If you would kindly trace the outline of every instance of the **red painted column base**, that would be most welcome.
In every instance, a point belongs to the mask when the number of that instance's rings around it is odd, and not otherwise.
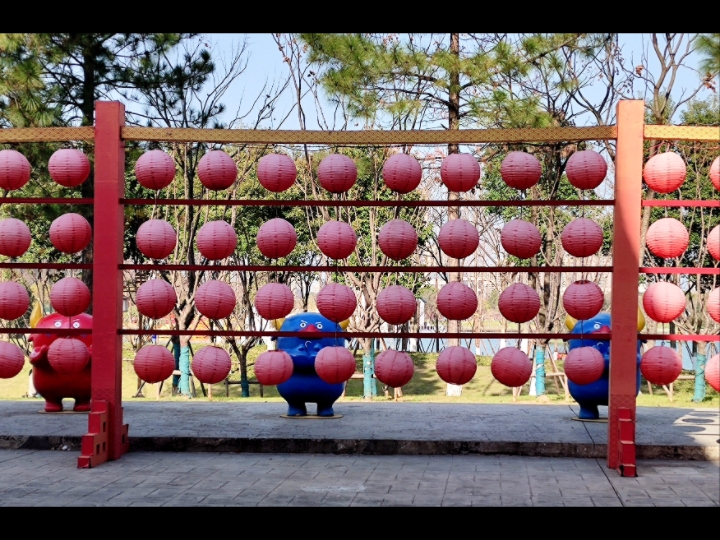
[[[82,437],[81,446],[81,454],[78,460],[78,468],[90,468],[95,467],[110,460],[108,442],[108,411],[109,405],[107,401],[102,400],[92,401],[91,411],[88,418],[89,433]],[[128,424],[122,425],[121,444],[121,455],[128,452],[129,448],[128,429]],[[122,408],[120,412],[122,423]],[[121,457],[117,456],[114,459]]]
[[[624,477],[637,477],[636,462],[635,427],[634,409],[626,407],[617,407],[618,422],[617,445],[618,459],[617,471]]]

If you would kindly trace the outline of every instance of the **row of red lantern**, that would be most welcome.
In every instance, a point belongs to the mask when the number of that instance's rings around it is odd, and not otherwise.
[[[90,171],[90,164],[86,155],[79,150],[71,149],[60,149],[53,153],[48,162],[48,170],[52,179],[61,186],[70,188],[79,186],[88,178]],[[21,188],[29,181],[31,174],[31,167],[27,158],[15,149],[0,150],[0,187],[9,191]]]
[[[85,368],[90,360],[90,350],[81,340],[70,337],[58,337],[49,347],[47,353],[48,363],[56,372],[66,374],[80,373]],[[24,352],[14,344],[0,340],[0,379],[9,379],[19,374],[24,366]]]
[[[90,305],[91,297],[89,289],[81,280],[71,277],[61,279],[52,286],[50,293],[50,300],[54,310],[64,316],[72,317],[84,312]],[[30,299],[27,290],[21,285],[15,282],[0,282],[0,319],[13,320],[23,316],[30,307]]]
[[[139,378],[148,383],[157,383],[165,380],[172,375],[175,368],[175,360],[173,354],[165,347],[158,345],[150,345],[144,347],[136,354],[133,365],[136,373]],[[191,365],[192,373],[199,381],[205,384],[216,384],[226,379],[231,369],[231,360],[229,355],[224,349],[214,346],[206,346],[195,353]]]
[[[648,229],[646,235],[646,244],[650,252],[657,257],[666,258],[672,258],[681,256],[687,248],[689,243],[689,233],[683,224],[675,218],[662,218],[653,223]],[[715,260],[720,260],[720,224],[711,230],[707,238],[706,245],[709,253]]]
[[[600,226],[592,220],[584,218],[577,218],[569,223],[563,230],[561,234],[561,243],[566,252],[575,257],[585,257],[593,255],[598,252],[603,243],[603,232]],[[541,246],[541,235],[536,226],[526,221],[518,219],[513,219],[504,225],[501,235],[501,243],[506,252],[521,259],[528,259],[538,254]]]
[[[143,315],[152,319],[160,319],[170,314],[177,304],[177,295],[171,284],[161,279],[151,279],[142,284],[137,290],[135,300],[138,311]],[[210,319],[221,319],[229,317],[235,309],[236,299],[233,289],[227,284],[218,280],[209,280],[198,287],[195,293],[195,306],[200,314]]]
[[[66,213],[52,221],[49,231],[49,238],[54,247],[60,252],[70,254],[82,251],[89,245],[92,238],[92,230],[88,221],[81,215],[74,213]],[[22,256],[30,247],[32,240],[30,230],[26,224],[20,220],[13,218],[0,219],[0,254],[14,258]]]

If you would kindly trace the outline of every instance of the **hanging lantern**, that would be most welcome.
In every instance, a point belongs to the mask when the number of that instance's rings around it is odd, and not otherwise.
[[[31,245],[32,239],[30,231],[26,224],[22,221],[14,218],[8,218],[0,220],[0,254],[9,257],[14,258],[22,256],[28,249]]]
[[[74,149],[60,149],[53,153],[48,162],[48,170],[51,177],[56,183],[62,186],[70,188],[81,185],[88,177],[90,173],[90,164],[86,155],[81,151]]]
[[[232,226],[226,222],[221,220],[206,222],[198,232],[196,242],[198,249],[203,256],[209,260],[221,260],[233,254],[236,248],[237,242],[237,236]]]
[[[14,320],[24,315],[28,309],[30,304],[30,300],[27,290],[22,286],[15,282],[0,282],[0,319],[9,320]]]
[[[205,154],[200,160],[198,166],[198,175],[202,184],[209,190],[218,191],[226,189],[233,185],[236,179],[238,172],[236,164],[228,154],[220,150],[214,150]]]
[[[529,357],[519,349],[514,347],[506,347],[499,350],[493,357],[491,361],[491,372],[494,378],[503,385],[514,388],[523,386],[530,378],[532,371],[532,363]]]
[[[476,293],[467,286],[459,282],[448,282],[439,292],[437,298],[437,309],[443,316],[450,320],[464,320],[473,316],[478,308],[478,301]]]
[[[563,295],[563,305],[566,311],[569,315],[577,320],[586,320],[590,319],[599,313],[603,306],[604,300],[604,294],[598,285],[587,280],[578,280],[568,286]]]
[[[717,157],[712,163],[709,171],[709,175],[712,183],[714,187],[718,190],[720,190],[720,157]]]
[[[266,283],[258,292],[253,303],[261,317],[268,320],[272,320],[281,319],[287,316],[292,310],[294,306],[294,296],[291,290],[287,285],[278,283]]]
[[[720,261],[720,224],[712,229],[708,236],[707,241],[707,247],[708,251],[714,259]]]
[[[230,356],[224,349],[214,346],[206,346],[201,349],[194,355],[191,366],[193,375],[201,382],[205,384],[216,384],[225,380],[229,375],[231,368],[231,360]]]
[[[575,152],[568,160],[565,171],[569,182],[578,189],[594,189],[600,185],[605,178],[607,171],[607,164],[600,154],[591,150],[586,150]]]
[[[136,305],[139,312],[143,315],[152,319],[160,319],[171,313],[174,308],[177,301],[176,293],[171,284],[161,279],[151,279],[142,284],[137,290],[136,295]]]
[[[469,256],[475,252],[479,243],[479,235],[475,226],[466,220],[462,219],[455,219],[447,222],[441,227],[438,238],[440,247],[444,253],[450,257],[457,259],[462,259]]]
[[[378,238],[379,245],[383,253],[390,258],[397,261],[403,260],[411,255],[416,249],[418,242],[418,236],[414,228],[406,221],[399,219],[393,219],[382,226]]]
[[[436,364],[436,369],[439,376],[443,381],[449,384],[463,385],[469,382],[474,376],[477,370],[477,362],[475,357],[468,349],[458,346],[452,346],[445,349],[439,354]]]
[[[268,351],[259,355],[256,360],[254,365],[255,377],[260,385],[267,386],[279,385],[289,380],[293,372],[293,365],[292,358],[284,351],[277,350],[275,351]]]
[[[510,321],[518,323],[522,323],[530,321],[538,314],[540,307],[540,300],[537,292],[529,286],[521,283],[514,283],[505,289],[500,295],[498,301],[498,306],[503,317]]]
[[[399,388],[405,385],[411,380],[414,373],[414,367],[412,359],[407,353],[388,349],[377,356],[375,360],[375,377],[382,383],[393,388]]]
[[[89,288],[79,279],[72,277],[66,277],[61,279],[52,286],[50,293],[50,299],[52,307],[60,314],[69,317],[75,316],[86,311],[90,305],[91,299],[91,294]]]
[[[421,181],[422,171],[417,159],[407,154],[399,153],[392,156],[386,160],[383,167],[382,174],[384,180],[389,189],[401,194],[406,194],[417,188]]]
[[[177,236],[175,231],[171,224],[164,220],[156,219],[152,219],[142,223],[138,229],[136,237],[136,244],[139,251],[148,258],[155,259],[164,259],[172,253],[177,243]]]
[[[139,350],[134,359],[133,366],[136,373],[139,378],[147,383],[154,384],[165,380],[171,376],[175,368],[175,362],[173,354],[165,347],[158,345],[148,345]]]
[[[685,252],[689,243],[689,235],[687,230],[681,222],[673,218],[663,218],[654,222],[648,229],[646,235],[646,243],[650,252],[656,256],[663,258],[672,258],[680,256]]]
[[[540,161],[534,156],[525,152],[512,151],[503,159],[500,170],[503,181],[509,186],[519,190],[525,190],[537,184],[540,179],[542,172],[542,167]]]
[[[683,292],[677,285],[666,282],[657,282],[650,285],[645,292],[643,296],[643,306],[645,311],[650,318],[658,322],[666,323],[674,320],[682,314],[685,308],[686,302],[685,296]]]
[[[413,293],[405,287],[398,285],[392,285],[384,289],[378,294],[376,307],[379,315],[386,322],[390,324],[399,325],[405,324],[414,316],[417,309],[417,302]]]
[[[210,319],[223,319],[229,317],[234,310],[236,303],[236,298],[233,289],[227,284],[221,281],[215,280],[211,280],[202,284],[198,289],[195,296],[195,302],[197,310],[203,315]]]
[[[643,178],[648,187],[656,192],[665,194],[670,193],[676,190],[684,183],[686,176],[686,165],[681,156],[673,152],[666,152],[657,154],[648,160],[643,169]]]
[[[18,189],[22,187],[29,181],[31,173],[31,167],[29,161],[20,152],[10,149],[0,150],[0,188],[10,191]]]
[[[64,374],[73,374],[81,372],[87,365],[90,360],[90,354],[86,345],[78,339],[72,338],[56,338],[50,345],[47,352],[47,358],[50,365],[56,372]]]
[[[331,154],[322,159],[317,172],[319,181],[322,187],[332,193],[344,193],[351,189],[357,179],[357,168],[353,160],[345,155],[337,154]]]
[[[339,323],[350,318],[357,306],[357,301],[354,293],[351,288],[345,285],[337,283],[329,283],[319,292],[316,298],[316,305],[321,315],[334,322]]]
[[[587,346],[576,348],[570,351],[566,357],[564,363],[564,372],[569,380],[578,385],[583,385],[590,384],[600,379],[605,370],[605,363],[602,353],[594,347]]]
[[[281,218],[274,218],[263,224],[258,231],[256,240],[258,248],[263,255],[268,258],[273,259],[285,257],[291,253],[295,247],[297,242],[297,236],[294,227],[287,221]]]
[[[538,254],[541,246],[541,236],[539,231],[536,226],[524,220],[514,219],[504,225],[501,234],[501,243],[506,252],[521,259],[528,259]]]
[[[49,232],[50,241],[57,250],[63,253],[73,254],[82,251],[89,245],[92,238],[92,230],[88,221],[82,216],[76,213],[67,213],[60,216],[53,221],[50,227]]]
[[[706,306],[708,313],[713,320],[720,323],[720,287],[715,287],[709,294]]]
[[[450,192],[466,192],[477,186],[481,174],[479,163],[472,155],[466,154],[450,154],[442,161],[440,173],[442,181]]]
[[[347,349],[343,347],[324,347],[318,353],[316,357],[314,366],[316,372],[321,379],[329,384],[337,384],[349,380],[356,370],[356,363],[353,354]]]
[[[20,373],[24,367],[25,363],[25,359],[24,354],[18,346],[12,343],[4,341],[0,341],[0,379],[8,379],[14,377]]]
[[[261,185],[272,192],[278,193],[289,189],[295,182],[297,174],[297,170],[294,161],[288,156],[284,154],[269,154],[264,156],[259,160],[257,170],[257,176]]]
[[[720,353],[710,358],[707,362],[705,369],[705,378],[709,385],[718,392],[720,392]]]
[[[652,384],[662,385],[666,385],[675,381],[682,371],[682,360],[672,348],[663,346],[654,346],[642,355],[640,367],[643,377]]]
[[[137,161],[135,165],[135,175],[139,183],[145,188],[157,191],[170,185],[174,179],[176,171],[175,164],[171,156],[161,150],[155,149],[144,153]]]
[[[603,242],[603,233],[602,229],[598,224],[591,220],[586,218],[577,218],[569,223],[564,229],[561,235],[561,243],[566,252],[575,257],[585,257],[596,254],[602,246]]]
[[[331,220],[322,225],[319,230],[317,236],[317,240],[318,246],[322,253],[328,257],[334,259],[344,259],[350,256],[353,252],[357,243],[357,237],[355,232],[351,226],[346,223],[340,222],[335,220]]]

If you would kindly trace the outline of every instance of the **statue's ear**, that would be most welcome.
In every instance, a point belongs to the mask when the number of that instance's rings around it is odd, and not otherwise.
[[[646,324],[645,318],[642,311],[638,305],[638,322],[637,326],[638,332],[642,331]]]
[[[281,327],[284,322],[285,318],[280,318],[282,319],[275,319],[273,322],[276,329],[276,330],[280,330]]]
[[[339,325],[343,330],[346,330],[349,325],[350,321],[351,320],[347,319],[345,320],[340,322]]]
[[[566,315],[565,320],[565,326],[569,329],[567,330],[572,331],[577,322],[578,321],[569,315]]]

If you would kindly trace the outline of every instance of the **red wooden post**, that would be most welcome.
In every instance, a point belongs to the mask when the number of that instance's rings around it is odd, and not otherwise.
[[[125,109],[123,104],[118,102],[97,102],[95,112],[94,241],[93,276],[93,332],[91,390],[92,409],[89,420],[88,434],[83,437],[79,467],[92,467],[105,461],[118,459],[128,448],[127,425],[123,425],[121,392],[122,358],[122,337],[119,331],[122,327],[122,272],[119,265],[123,262],[124,208],[120,201],[124,196],[125,151],[120,132],[125,123]]]
[[[618,102],[617,115],[617,147],[615,165],[615,197],[613,247],[613,267],[611,301],[612,332],[611,336],[608,421],[608,466],[618,470],[622,476],[636,476],[635,453],[636,372],[639,267],[640,261],[641,188],[642,184],[644,112],[644,102],[640,100],[626,100]]]

